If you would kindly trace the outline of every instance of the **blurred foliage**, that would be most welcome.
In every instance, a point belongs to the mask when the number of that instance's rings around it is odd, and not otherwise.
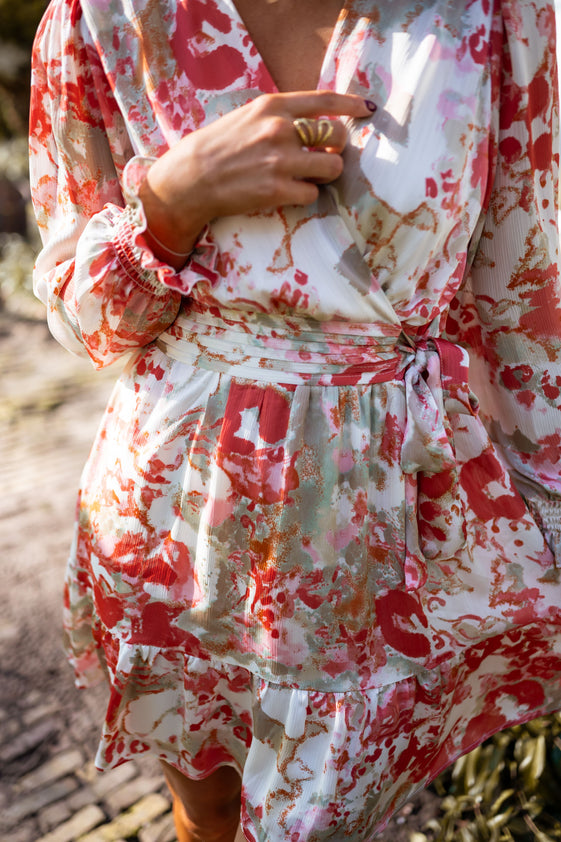
[[[433,788],[442,799],[440,816],[430,821],[422,833],[411,834],[409,842],[553,842],[561,839],[561,714],[555,714],[500,732],[470,753],[461,758],[434,782]]]
[[[0,32],[4,41],[17,44],[30,52],[37,25],[47,5],[47,0],[0,0]]]
[[[13,137],[26,133],[28,117],[31,55],[33,39],[38,25],[47,5],[47,0],[0,0],[0,138]]]
[[[32,274],[37,248],[32,245],[21,235],[0,233],[0,310],[10,298],[21,293],[32,295]]]
[[[29,171],[28,148],[27,135],[9,140],[5,140],[0,143],[0,177],[4,176],[14,182],[27,185]]]
[[[34,220],[31,205],[27,200],[27,228],[26,235],[9,232],[0,231],[0,310],[9,301],[23,294],[30,295],[32,288],[32,271],[35,257],[41,246],[37,227]],[[20,137],[9,140],[5,140],[0,143],[0,179],[6,177],[13,183],[19,186],[24,197],[28,196],[28,168],[27,137]]]

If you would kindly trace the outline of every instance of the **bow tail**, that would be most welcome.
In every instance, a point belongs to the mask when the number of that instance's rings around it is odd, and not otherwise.
[[[428,575],[427,560],[440,561],[455,558],[466,545],[467,535],[463,501],[460,492],[457,470],[448,469],[435,474],[418,473],[405,475],[405,503],[406,513],[405,540],[406,544],[404,566],[405,587],[407,591],[417,590],[425,585]]]
[[[401,455],[402,469],[405,475],[406,530],[405,583],[406,590],[417,590],[425,584],[427,577],[427,560],[442,560],[454,557],[465,546],[467,534],[452,433],[444,407],[439,355],[436,350],[425,347],[417,350],[414,360],[410,362],[404,376],[407,411],[406,426]]]

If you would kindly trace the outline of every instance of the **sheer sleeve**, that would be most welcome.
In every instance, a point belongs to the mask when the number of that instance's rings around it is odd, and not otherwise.
[[[554,10],[549,4],[527,0],[508,0],[502,3],[502,22],[496,34],[499,44],[495,66],[496,120],[490,146],[490,184],[471,269],[451,309],[446,333],[470,349],[470,381],[480,400],[482,416],[492,439],[505,459],[516,484],[543,529],[552,549],[561,555],[561,292],[558,261],[558,108]]]
[[[34,290],[47,306],[49,325],[54,336],[70,351],[89,356],[97,368],[108,364],[132,348],[147,344],[174,321],[181,298],[177,276],[171,267],[157,260],[143,241],[144,220],[140,208],[126,205],[123,189],[126,163],[133,155],[124,120],[116,104],[76,0],[55,0],[49,7],[36,36],[33,55],[32,94],[30,125],[30,168],[33,202],[43,242],[34,273]],[[129,162],[129,189],[134,193],[134,179],[140,171],[135,158]]]

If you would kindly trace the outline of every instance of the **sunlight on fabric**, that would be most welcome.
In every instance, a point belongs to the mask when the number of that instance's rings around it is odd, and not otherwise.
[[[407,32],[397,32],[392,34],[391,69],[392,88],[384,110],[391,120],[386,129],[393,125],[393,130],[381,138],[376,157],[395,163],[399,156],[394,144],[396,128],[400,135],[406,135],[413,105],[413,91],[419,91],[419,78],[425,74],[436,39],[434,35],[426,35],[420,43]]]

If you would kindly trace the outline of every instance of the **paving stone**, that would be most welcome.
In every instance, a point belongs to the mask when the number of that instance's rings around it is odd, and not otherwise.
[[[0,763],[9,763],[37,747],[55,734],[59,728],[59,724],[55,718],[49,718],[38,723],[29,729],[18,734],[18,736],[0,749]]]
[[[37,828],[34,822],[26,822],[18,825],[18,827],[10,830],[9,834],[4,835],[1,831],[0,833],[0,839],[3,842],[36,842],[38,835]]]
[[[21,731],[22,726],[20,722],[14,718],[10,718],[0,722],[0,743],[4,744],[9,741],[14,739]]]
[[[43,696],[39,690],[32,690],[26,696],[23,703],[25,707],[34,707],[38,705],[42,702]]]
[[[90,760],[85,763],[77,772],[77,774],[81,781],[91,784],[91,783],[99,778],[102,774],[96,768],[94,762]]]
[[[169,808],[169,802],[165,797],[157,793],[152,793],[139,801],[127,812],[120,815],[111,822],[79,838],[79,842],[118,842],[122,839],[127,839],[138,834],[138,832],[152,821],[166,812]]]
[[[59,801],[43,809],[38,817],[38,821],[39,827],[42,833],[46,833],[67,821],[72,817],[73,813],[66,801]]]
[[[102,717],[99,712],[95,721],[87,709],[81,709],[73,713],[72,721],[69,725],[69,735],[77,742],[82,742],[84,735],[91,731],[99,734],[102,722]]]
[[[108,793],[122,786],[138,774],[138,770],[135,764],[131,762],[129,762],[102,773],[97,773],[91,783],[92,788],[97,797],[102,798]]]
[[[24,776],[17,784],[18,789],[23,792],[28,792],[41,786],[47,785],[65,776],[77,771],[83,764],[83,757],[82,752],[77,749],[74,749],[55,756],[40,767],[32,772]]]
[[[9,623],[4,621],[0,623],[0,644],[7,645],[11,643],[15,643],[19,637],[19,626],[15,623]]]
[[[98,800],[90,785],[82,786],[66,800],[67,805],[73,813],[88,805],[93,804]]]
[[[43,704],[33,708],[25,712],[22,717],[24,724],[28,727],[45,718],[53,715],[59,710],[55,702],[48,704]]]
[[[142,774],[147,777],[153,777],[157,775],[161,775],[163,781],[163,769],[160,760],[152,754],[146,754],[141,757],[139,763]]]
[[[78,741],[70,736],[68,731],[64,730],[57,738],[57,744],[61,751],[65,750],[69,750],[76,747],[77,744],[80,745],[85,741],[82,739]]]
[[[138,836],[139,842],[177,842],[177,838],[172,814],[169,813],[159,820],[151,823],[146,827],[140,830]]]
[[[42,811],[47,806],[66,797],[76,789],[78,785],[77,781],[73,778],[68,777],[56,782],[50,786],[39,790],[16,801],[3,811],[2,821],[9,827],[14,827],[22,820]]]
[[[156,777],[138,777],[132,780],[128,783],[106,794],[104,798],[104,803],[111,817],[114,817],[137,802],[146,795],[156,792],[162,787],[163,781],[163,776]]]
[[[105,820],[105,815],[101,809],[96,805],[90,805],[77,813],[68,821],[59,826],[54,830],[41,838],[36,842],[75,842],[75,840],[81,838],[98,825]]]

